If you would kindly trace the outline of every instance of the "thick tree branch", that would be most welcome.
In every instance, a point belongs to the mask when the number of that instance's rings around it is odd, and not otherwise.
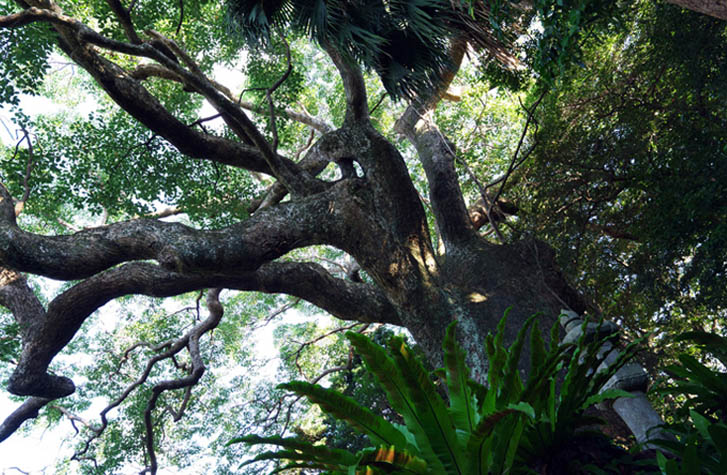
[[[208,287],[222,287],[230,289],[290,294],[307,300],[339,318],[364,322],[399,323],[398,313],[381,291],[371,285],[335,278],[322,267],[313,263],[271,262],[252,272],[240,271],[183,274],[146,263],[131,263],[96,275],[76,285],[52,300],[48,307],[47,317],[25,336],[22,357],[10,381],[9,390],[15,394],[26,395],[64,396],[74,389],[68,378],[46,375],[47,368],[53,358],[73,337],[88,316],[109,301],[125,295],[136,294],[158,297],[166,297]]]
[[[667,0],[668,2],[679,6],[688,9],[727,21],[727,0]]]
[[[129,41],[135,44],[140,44],[142,41],[133,26],[129,10],[124,7],[119,0],[106,0],[111,9],[117,17]]]
[[[369,113],[366,89],[364,79],[359,66],[346,57],[331,45],[323,45],[325,50],[331,58],[341,77],[346,97],[347,105],[345,119],[345,124],[352,124],[369,120]]]
[[[431,113],[446,92],[463,57],[466,49],[466,42],[456,42],[450,53],[455,69],[446,73],[441,88],[428,98],[423,98],[417,103],[410,105],[396,124],[395,129],[414,144],[426,174],[430,189],[430,200],[446,249],[450,250],[459,243],[472,239],[476,234],[472,226],[460,189],[457,174],[454,168],[455,152],[453,144],[447,140],[431,119]]]
[[[23,402],[23,404],[9,415],[0,426],[0,443],[2,442],[15,432],[26,420],[34,418],[38,416],[39,410],[53,400],[53,399],[39,397],[32,397]]]
[[[54,11],[34,7],[6,17],[0,17],[0,27],[15,27],[35,21],[44,21],[55,25],[59,33],[59,45],[74,61],[90,73],[111,98],[134,118],[168,141],[184,154],[193,158],[200,158],[268,174],[272,173],[265,156],[254,147],[199,132],[189,127],[177,119],[164,108],[161,103],[124,69],[99,55],[88,46],[92,44],[119,52],[151,58],[158,61],[179,77],[188,80],[185,74],[195,78],[200,84],[205,82],[182,68],[149,44],[129,44],[105,38],[76,20],[61,14],[57,6],[53,5]],[[202,84],[208,89],[214,89],[210,84]]]
[[[154,37],[156,41],[160,41],[170,50],[181,57],[183,62],[189,67],[191,71],[187,71],[176,61],[147,44],[139,45],[116,44],[104,38],[103,41],[97,39],[97,35],[87,34],[94,43],[104,47],[129,54],[147,57],[155,60],[181,77],[183,81],[205,97],[221,114],[228,126],[243,140],[249,139],[252,143],[261,153],[273,173],[290,191],[301,196],[320,189],[315,180],[309,176],[293,162],[276,154],[274,144],[269,143],[258,129],[237,104],[226,97],[213,82],[206,78],[193,60],[173,41],[152,30],[146,32]]]
[[[0,249],[0,264],[17,270],[64,280],[84,278],[122,262],[134,260],[155,259],[167,268],[177,270],[232,269],[251,270],[294,249],[309,245],[327,243],[344,245],[346,241],[345,231],[330,212],[330,208],[336,200],[336,189],[292,203],[286,203],[261,211],[246,221],[221,230],[208,231],[196,230],[181,224],[145,219],[139,219],[81,231],[72,235],[60,236],[45,236],[28,233],[18,228],[15,222],[10,197],[4,187],[0,185]]]

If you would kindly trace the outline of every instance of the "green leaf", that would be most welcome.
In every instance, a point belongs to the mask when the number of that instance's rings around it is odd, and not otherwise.
[[[719,394],[723,394],[727,393],[727,377],[723,377],[720,373],[714,372],[689,355],[683,354],[679,356],[680,362],[691,372],[690,379],[695,379],[709,389]]]
[[[538,320],[535,320],[530,335],[530,349],[531,353],[530,370],[530,374],[535,374],[540,367],[546,363],[547,359],[547,354],[544,341],[539,327]]]
[[[708,429],[712,442],[713,440],[714,445],[719,453],[719,461],[723,469],[727,468],[727,425],[720,423],[713,423]]]
[[[362,358],[366,366],[386,394],[390,404],[403,418],[407,428],[414,436],[422,456],[428,463],[433,470],[445,470],[432,447],[425,428],[431,421],[423,421],[423,414],[419,414],[419,408],[412,398],[411,391],[420,391],[416,386],[411,387],[411,379],[404,380],[400,361],[394,361],[380,346],[373,343],[369,338],[354,332],[347,332],[346,336]]]
[[[464,352],[457,342],[455,337],[456,321],[448,326],[443,343],[446,377],[450,401],[450,413],[456,428],[469,434],[473,431],[476,421],[475,401],[469,385],[470,369],[466,366]]]
[[[266,452],[251,460],[244,463],[244,465],[260,460],[280,459],[320,461],[330,464],[336,464],[344,466],[349,466],[356,463],[356,456],[348,451],[340,449],[330,448],[324,445],[315,445],[303,440],[296,438],[285,438],[278,436],[263,437],[255,435],[246,435],[230,440],[227,445],[242,443],[253,445],[258,445],[262,444],[279,446],[289,450],[277,452]],[[290,453],[300,453],[307,458],[293,457],[286,456]],[[272,456],[269,454],[279,454],[279,456]]]
[[[514,341],[506,353],[508,353],[505,368],[505,381],[503,389],[503,399],[506,401],[513,401],[520,397],[523,387],[518,368],[518,365],[525,340],[527,331],[538,316],[537,314],[530,317],[520,329]]]
[[[584,410],[593,405],[598,404],[606,400],[620,398],[630,398],[635,397],[635,395],[627,391],[616,388],[611,388],[591,396],[587,398],[581,406],[580,409]]]
[[[376,444],[402,447],[406,447],[406,438],[396,427],[370,410],[359,405],[356,401],[333,390],[327,389],[317,385],[299,381],[280,384],[279,388],[293,391],[297,394],[305,396],[313,403],[318,405],[326,412],[337,419],[345,422],[365,434]]]
[[[693,410],[690,410],[689,413],[692,420],[699,433],[704,440],[712,442],[711,436],[709,431],[710,421],[700,414]]]
[[[426,461],[405,450],[392,447],[380,447],[374,450],[373,448],[364,450],[362,455],[358,462],[358,467],[361,468],[371,465],[388,473],[399,470],[405,473],[420,474],[429,474]]]
[[[446,406],[437,391],[422,363],[412,354],[410,348],[404,343],[403,339],[395,337],[389,342],[395,360],[400,368],[416,410],[421,429],[436,456],[448,473],[464,474],[465,459],[458,441],[452,420]]]
[[[481,420],[473,432],[466,446],[466,453],[475,458],[470,461],[475,473],[485,475],[491,473],[491,467],[493,460],[492,447],[495,437],[493,433],[498,423],[511,414],[518,412],[516,408],[510,408],[488,415]]]

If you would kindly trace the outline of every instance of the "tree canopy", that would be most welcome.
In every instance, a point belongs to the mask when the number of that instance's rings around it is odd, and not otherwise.
[[[726,297],[722,284],[727,264],[727,57],[727,24],[719,16],[720,1],[697,9],[711,16],[664,3],[538,0],[531,2],[411,0],[355,1],[0,0],[0,99],[3,129],[0,151],[0,378],[19,404],[0,426],[0,438],[44,424],[74,424],[72,461],[59,461],[58,473],[107,473],[132,468],[152,472],[170,467],[225,473],[239,471],[240,456],[259,450],[225,444],[246,432],[295,433],[310,441],[328,440],[354,452],[366,446],[360,437],[274,386],[294,378],[333,385],[400,423],[342,335],[346,331],[371,334],[382,343],[393,332],[406,332],[434,370],[443,364],[442,345],[451,322],[458,322],[458,341],[475,382],[486,384],[489,363],[484,340],[510,308],[500,336],[510,345],[532,314],[541,313],[542,327],[550,328],[562,309],[619,322],[631,338],[647,336],[644,363],[656,377],[686,344],[668,345],[677,333],[697,327],[724,334]]]

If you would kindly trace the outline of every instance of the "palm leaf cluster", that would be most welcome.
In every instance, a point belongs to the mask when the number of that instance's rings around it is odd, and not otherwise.
[[[279,446],[281,450],[262,453],[245,464],[263,460],[287,461],[272,473],[294,468],[316,469],[333,474],[374,473],[477,474],[525,472],[532,461],[545,456],[573,436],[574,432],[593,421],[583,415],[586,408],[602,400],[628,395],[620,390],[599,391],[602,386],[633,353],[633,346],[628,347],[616,364],[605,370],[596,371],[602,360],[598,350],[603,341],[586,341],[585,336],[573,344],[559,346],[557,326],[551,333],[551,345],[545,345],[534,317],[522,328],[513,344],[507,349],[503,343],[505,318],[501,320],[496,336],[488,335],[486,342],[489,363],[488,386],[473,381],[465,361],[465,353],[456,340],[454,324],[449,327],[443,344],[445,368],[435,372],[447,388],[441,387],[400,337],[390,339],[388,351],[361,334],[349,333],[347,337],[387,396],[390,404],[402,417],[404,425],[395,425],[336,391],[300,381],[291,382],[280,386],[307,398],[329,414],[368,436],[373,446],[357,453],[316,445],[294,438],[247,436],[235,439],[229,443],[268,444]],[[517,365],[530,328],[531,376],[526,383],[521,378]],[[567,370],[561,384],[557,384],[562,368]]]
[[[309,37],[322,45],[330,45],[347,56],[373,70],[379,75],[386,90],[394,97],[424,96],[438,89],[445,72],[453,68],[449,52],[452,40],[464,40],[487,49],[504,64],[512,64],[513,59],[501,45],[502,31],[495,35],[488,20],[489,4],[481,1],[465,2],[445,0],[228,0],[228,7],[232,21],[252,45],[267,45],[275,32],[292,32]]]
[[[727,373],[718,369],[727,367],[727,338],[716,334],[693,330],[682,335],[676,340],[689,340],[701,346],[707,354],[712,355],[714,365],[704,364],[689,354],[680,354],[679,363],[668,366],[665,371],[673,378],[673,384],[659,389],[658,392],[686,399],[679,409],[676,422],[667,428],[677,437],[673,440],[658,441],[660,445],[679,457],[669,459],[658,453],[659,468],[667,475],[687,473],[727,474]]]

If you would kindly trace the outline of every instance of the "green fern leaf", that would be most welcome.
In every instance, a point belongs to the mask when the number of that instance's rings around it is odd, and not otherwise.
[[[456,428],[468,434],[472,432],[477,423],[474,397],[469,384],[470,370],[465,363],[465,355],[463,350],[457,342],[455,337],[456,321],[448,326],[443,343],[446,377],[450,401],[450,413]]]
[[[442,463],[447,473],[454,474],[463,474],[465,469],[465,459],[457,438],[452,420],[444,402],[438,393],[427,372],[402,339],[395,337],[390,342],[391,350],[408,388],[417,413],[421,431],[414,432],[415,436],[420,433],[424,434],[438,460]],[[416,441],[420,443],[420,436]]]
[[[285,438],[278,436],[273,436],[263,437],[256,435],[247,435],[233,439],[227,443],[227,446],[238,443],[244,443],[250,445],[259,445],[263,444],[270,445],[276,445],[291,451],[300,451],[298,452],[309,454],[319,460],[323,460],[337,464],[348,466],[356,463],[356,456],[346,450],[331,448],[324,445],[315,445],[298,438]]]
[[[406,438],[396,427],[370,410],[359,405],[355,400],[340,394],[333,390],[327,389],[317,385],[299,381],[295,381],[278,385],[279,388],[289,390],[305,397],[335,418],[347,423],[352,427],[367,435],[376,445],[393,445],[399,447],[406,447]]]
[[[426,461],[416,456],[405,450],[392,447],[380,447],[376,449],[365,449],[359,461],[358,468],[369,467],[374,467],[382,470],[386,473],[397,472],[411,474],[425,474],[429,473]]]

